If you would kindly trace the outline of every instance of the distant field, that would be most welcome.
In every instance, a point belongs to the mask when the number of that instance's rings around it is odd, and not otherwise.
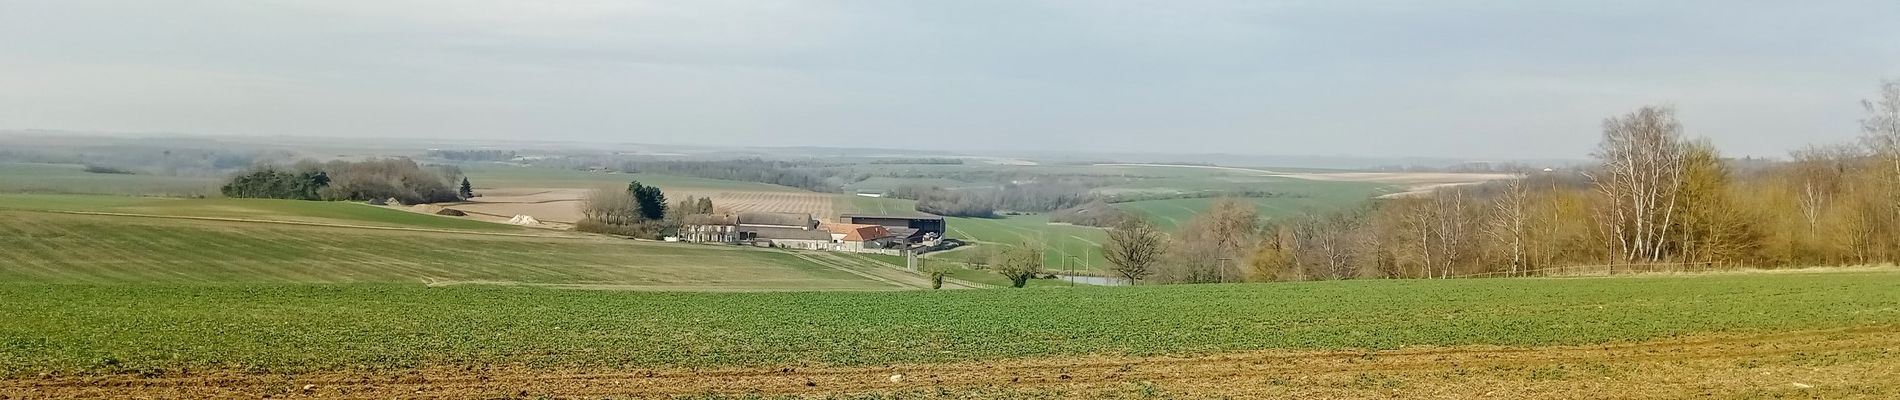
[[[10,276],[0,291],[0,377],[46,372],[83,373],[206,371],[220,369],[271,372],[512,365],[621,371],[655,367],[745,366],[763,368],[1000,360],[1077,355],[1188,355],[1266,349],[1390,349],[1413,346],[1501,345],[1534,346],[1624,343],[1702,334],[1758,334],[1847,327],[1891,327],[1900,321],[1900,272],[1867,272],[1639,278],[1362,281],[1118,288],[1076,287],[1020,290],[707,294],[562,290],[484,286],[424,287],[417,285],[44,285]]]
[[[215,194],[222,180],[215,178],[90,173],[83,171],[84,165],[63,164],[0,163],[0,193],[102,194],[152,196],[199,196]]]
[[[527,167],[493,164],[466,164],[460,167],[476,188],[572,188],[589,189],[599,187],[624,187],[631,181],[638,181],[648,185],[685,190],[714,191],[738,191],[799,192],[804,190],[789,187],[762,183],[734,181],[666,175],[609,173],[537,167]]]
[[[0,194],[0,210],[43,210],[120,213],[217,218],[250,219],[348,225],[505,232],[522,231],[521,227],[408,212],[356,203],[261,199],[233,199],[227,198],[187,199],[84,195]]]
[[[516,236],[325,227],[263,223],[81,215],[0,210],[0,282],[21,283],[161,284],[358,283],[543,285],[611,289],[752,290],[893,289],[897,287],[813,263],[787,253],[610,239]]]

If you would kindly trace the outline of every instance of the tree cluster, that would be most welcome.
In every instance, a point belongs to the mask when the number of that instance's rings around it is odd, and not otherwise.
[[[325,172],[313,169],[288,170],[265,166],[235,176],[219,189],[225,197],[240,198],[264,198],[306,200],[321,200],[320,191],[330,183],[330,179]]]
[[[999,211],[1046,212],[1079,206],[1095,199],[1088,187],[1074,184],[1050,182],[1028,182],[1019,184],[1007,184],[992,188],[944,189],[939,187],[907,185],[888,192],[886,197],[917,200],[917,211],[939,215],[990,218]]]
[[[1099,199],[1082,205],[1054,211],[1049,214],[1050,221],[1085,226],[1102,227],[1106,228],[1118,226],[1131,219],[1137,219],[1132,214]]]
[[[869,164],[880,165],[961,165],[965,163],[964,159],[954,158],[895,158],[893,159],[882,159],[870,161]]]
[[[722,161],[653,161],[623,160],[614,164],[614,169],[628,173],[649,173],[774,184],[820,192],[838,192],[842,186],[854,180],[846,178],[849,174],[840,170],[819,167],[810,163],[766,160],[754,158]]]
[[[576,231],[612,234],[642,238],[656,239],[670,233],[676,228],[679,217],[677,210],[670,212],[664,192],[658,186],[649,186],[634,180],[623,190],[616,188],[600,188],[589,192],[588,196],[582,199],[582,219],[575,224]],[[690,200],[692,208],[711,207],[710,200]],[[682,204],[680,208],[686,208],[688,204]]]
[[[476,162],[499,161],[509,161],[518,157],[517,152],[512,150],[431,150],[426,153],[427,157],[445,160]]]
[[[1796,151],[1785,161],[1724,159],[1709,141],[1689,138],[1671,108],[1647,107],[1606,119],[1594,166],[1578,170],[1523,171],[1521,178],[1480,185],[1444,188],[1425,195],[1378,200],[1364,207],[1283,218],[1257,226],[1244,207],[1217,206],[1170,236],[1166,251],[1143,246],[1144,254],[1162,253],[1164,260],[1149,281],[1193,283],[1214,281],[1521,276],[1888,263],[1900,261],[1900,83],[1884,83],[1877,99],[1865,101],[1860,143],[1813,147]],[[1129,261],[1126,248],[1156,237],[1135,227],[1117,227],[1103,249],[1117,267],[1138,271],[1150,263]]]
[[[322,163],[307,160],[288,167],[261,165],[233,176],[220,190],[226,197],[348,201],[364,201],[394,199],[404,204],[418,204],[457,201],[464,198],[450,184],[460,178],[460,171],[450,167],[424,167],[409,159],[393,158],[358,161],[334,161]]]

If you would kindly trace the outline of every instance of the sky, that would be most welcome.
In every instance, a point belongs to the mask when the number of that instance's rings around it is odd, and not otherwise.
[[[1872,97],[1881,79],[1900,79],[1900,1],[1118,1],[768,1],[245,0],[241,1],[0,0],[0,129],[335,137],[463,138],[753,146],[820,146],[937,149],[1455,157],[1470,159],[1583,158],[1595,147],[1602,119],[1646,105],[1674,105],[1690,136],[1710,138],[1729,155],[1779,156],[1802,145],[1853,141],[1862,99]]]

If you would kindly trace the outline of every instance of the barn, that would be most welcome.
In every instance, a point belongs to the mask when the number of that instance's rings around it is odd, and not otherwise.
[[[943,217],[935,216],[895,216],[852,214],[845,214],[840,217],[849,224],[872,225],[883,226],[894,235],[903,239],[907,243],[919,243],[941,239],[946,231],[947,225]]]

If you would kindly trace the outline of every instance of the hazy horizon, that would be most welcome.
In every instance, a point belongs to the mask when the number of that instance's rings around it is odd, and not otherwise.
[[[369,3],[310,1],[248,2],[0,1],[0,71],[0,129],[253,136],[522,140],[758,147],[788,146],[1050,152],[1534,159],[1582,159],[1596,143],[1601,119],[1649,104],[1675,105],[1691,136],[1709,137],[1731,156],[1778,156],[1807,144],[1846,142],[1857,136],[1858,100],[1872,96],[1881,79],[1900,78],[1899,2],[1849,1],[1802,4],[1765,2],[1553,2],[1492,4],[1485,2],[1121,2],[583,2],[542,3],[396,1]]]

